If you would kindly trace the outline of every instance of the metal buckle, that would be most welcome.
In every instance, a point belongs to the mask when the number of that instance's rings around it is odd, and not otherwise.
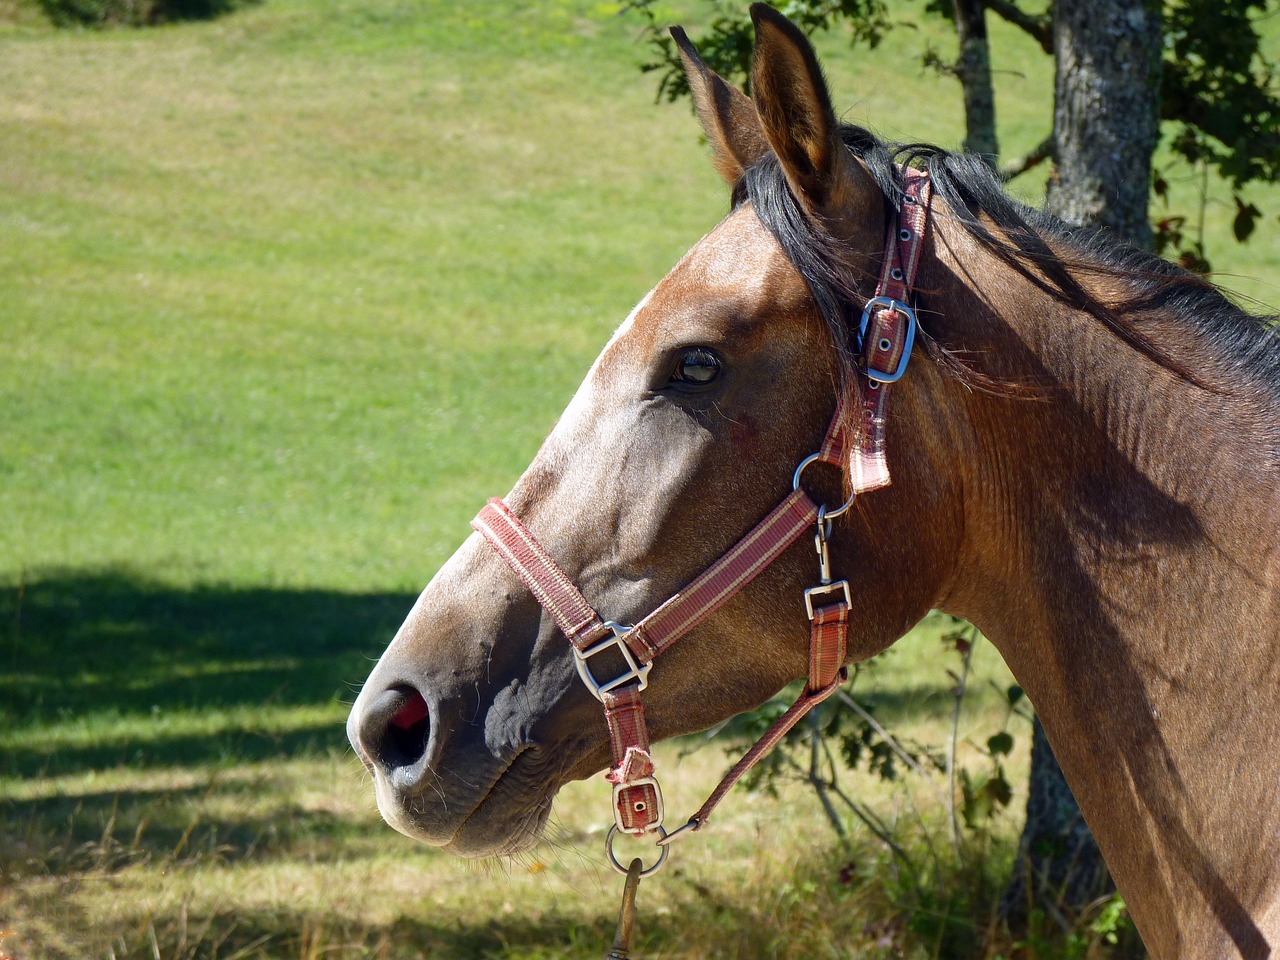
[[[881,309],[894,311],[903,314],[907,319],[905,338],[901,357],[895,370],[890,372],[880,370],[867,361],[866,375],[869,379],[885,384],[897,382],[905,372],[911,356],[917,324],[916,314],[912,308],[903,302],[890,297],[878,296],[869,300],[862,315],[858,337],[859,347],[866,356],[865,336],[873,315]]]
[[[638,689],[642,691],[647,688],[647,676],[653,664],[640,664],[623,638],[633,628],[609,620],[602,624],[613,632],[613,636],[605,639],[584,651],[580,651],[576,646],[572,648],[576,668],[582,680],[597,700],[603,702],[603,694],[609,692],[634,680],[638,682]],[[614,646],[618,648],[627,664],[626,672],[614,679],[604,683],[598,681],[591,671],[587,661],[592,657]]]
[[[815,616],[813,601],[813,595],[832,593],[843,590],[846,607],[852,608],[850,587],[847,579],[835,582],[822,584],[805,590],[804,595],[806,609],[810,622]]]
[[[613,786],[612,794],[613,808],[616,828],[621,832],[636,836],[642,835],[650,830],[661,826],[665,817],[665,809],[661,788],[654,776],[649,776],[636,779],[628,783],[618,783]],[[620,792],[626,789],[647,785],[652,785],[654,789],[656,812],[656,820],[648,826],[632,829],[624,827],[618,805]],[[644,813],[644,810],[636,810],[635,813]]]

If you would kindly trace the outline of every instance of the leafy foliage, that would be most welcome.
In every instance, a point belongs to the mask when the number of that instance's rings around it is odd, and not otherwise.
[[[1208,163],[1236,188],[1253,180],[1273,182],[1280,171],[1280,101],[1276,96],[1276,65],[1263,51],[1254,18],[1280,9],[1276,0],[1184,0],[1165,4],[1163,77],[1161,86],[1162,118],[1177,124],[1170,146],[1190,164]]]
[[[175,21],[212,19],[261,0],[39,0],[40,5],[51,21],[59,26],[143,26]]]
[[[1164,0],[1161,87],[1161,119],[1170,123],[1169,146],[1176,158],[1201,176],[1213,171],[1230,183],[1237,212],[1232,229],[1237,242],[1247,241],[1263,212],[1243,197],[1241,190],[1251,182],[1275,182],[1280,175],[1280,99],[1277,95],[1277,64],[1265,54],[1257,27],[1258,18],[1280,11],[1280,0]],[[893,25],[885,0],[793,0],[778,7],[807,33],[828,29],[840,22],[851,28],[851,42],[874,48]],[[753,30],[742,5],[710,0],[714,13],[707,32],[696,40],[703,59],[726,79],[746,87],[749,80]],[[1194,217],[1163,211],[1152,222],[1157,252],[1170,256],[1188,269],[1206,274],[1210,269],[1203,238],[1204,204]],[[652,10],[655,0],[627,0],[623,7],[646,17],[645,40],[654,54],[641,70],[659,73],[658,100],[675,101],[689,92],[677,52]],[[1044,13],[1029,13],[1011,0],[987,0],[985,8],[1032,35],[1047,51],[1052,8]],[[924,65],[962,80],[956,67],[931,46],[921,53]],[[926,0],[924,14],[955,20],[954,0]],[[1152,194],[1168,202],[1168,178],[1162,171],[1153,178]],[[1022,163],[1011,174],[1018,175],[1035,164]]]
[[[749,92],[750,67],[754,41],[754,33],[743,3],[724,0],[711,0],[713,13],[708,28],[698,39],[699,54],[716,71]],[[825,28],[838,19],[851,25],[853,43],[865,43],[874,50],[891,25],[886,0],[787,0],[773,5],[808,34]],[[624,0],[623,10],[637,13],[646,20],[645,41],[655,57],[641,66],[643,72],[657,72],[659,81],[656,99],[673,102],[690,93],[676,47],[653,9],[656,0]]]

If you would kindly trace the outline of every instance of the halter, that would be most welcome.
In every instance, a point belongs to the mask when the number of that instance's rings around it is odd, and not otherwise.
[[[635,835],[658,831],[662,855],[644,874],[655,872],[664,861],[669,843],[687,830],[698,830],[731,787],[811,709],[831,695],[846,679],[847,632],[852,593],[847,580],[832,581],[827,557],[832,520],[849,509],[857,495],[890,484],[885,448],[885,421],[889,389],[906,371],[918,325],[910,301],[927,221],[931,186],[926,173],[906,168],[903,199],[887,235],[881,275],[874,296],[865,305],[857,334],[864,378],[853,445],[849,443],[845,398],[841,396],[820,450],[803,460],[794,472],[792,492],[734,546],[685,587],[633,625],[624,625],[602,617],[502,499],[491,499],[471,523],[521,579],[571,643],[577,670],[587,689],[603,704],[614,764],[605,777],[613,786],[614,826],[607,849],[614,867],[626,873],[611,851],[614,831]],[[662,827],[665,814],[641,702],[653,660],[719,608],[787,550],[805,530],[816,526],[815,545],[819,559],[819,582],[803,592],[811,627],[809,676],[804,692],[729,772],[698,811],[670,835]],[[834,510],[814,502],[800,484],[804,470],[815,461],[841,466],[848,450],[852,497]],[[592,663],[605,651],[615,651],[626,665],[616,676],[601,677]]]

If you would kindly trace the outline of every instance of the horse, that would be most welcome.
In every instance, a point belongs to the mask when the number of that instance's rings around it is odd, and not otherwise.
[[[731,189],[731,211],[641,300],[607,344],[526,472],[428,584],[361,690],[347,725],[353,747],[372,773],[380,813],[399,832],[465,857],[511,854],[536,843],[559,787],[607,768],[638,833],[653,829],[657,798],[647,741],[698,731],[759,704],[808,671],[809,697],[840,683],[840,667],[879,654],[934,608],[970,620],[996,645],[1031,701],[1151,956],[1267,958],[1280,942],[1280,349],[1272,320],[1248,315],[1204,279],[1101,234],[1080,231],[1011,200],[982,160],[925,146],[897,147],[838,120],[814,51],[801,32],[773,9],[757,3],[750,98],[712,72],[681,33],[674,32],[716,168]],[[713,604],[698,609],[656,663],[653,640],[636,627],[705,585],[704,571],[751,539],[784,502],[798,502],[797,530],[817,521],[822,571],[802,533],[790,532]],[[841,608],[841,641],[821,648],[803,606],[816,580],[820,611]],[[909,287],[893,250],[911,222]],[[641,725],[600,721],[600,702]],[[866,331],[868,316],[893,322],[893,336]],[[893,479],[862,476],[878,455]]]

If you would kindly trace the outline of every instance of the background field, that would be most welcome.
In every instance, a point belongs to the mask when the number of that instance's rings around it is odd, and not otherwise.
[[[545,848],[517,862],[477,867],[414,845],[382,826],[342,730],[347,704],[424,582],[460,540],[483,498],[509,489],[614,326],[681,253],[718,219],[727,204],[686,105],[655,105],[635,22],[606,2],[272,0],[219,21],[139,31],[54,32],[24,3],[0,3],[0,925],[0,953],[20,957],[324,957],[537,958],[599,955],[611,934],[618,882],[602,865],[603,786],[591,782],[567,790]],[[938,778],[888,785],[858,774],[850,782],[924,866],[913,880],[865,830],[839,849],[807,789],[734,796],[704,842],[685,846],[672,870],[640,888],[643,957],[826,957],[954,954],[984,930],[978,892],[1007,871],[1017,814],[966,840],[966,872],[931,857],[947,841]],[[876,52],[851,51],[841,36],[822,40],[837,98],[851,117],[892,138],[959,141],[959,88],[918,65],[925,43],[950,51],[946,29],[932,22],[896,31]],[[937,747],[947,739],[957,656],[943,650],[939,624],[927,624],[858,679],[858,695],[904,735]],[[1051,96],[1049,68],[1032,48],[995,26],[1003,148],[1012,156],[1040,141]],[[980,744],[1006,721],[1004,668],[990,646],[979,646],[960,728],[965,763],[981,768]],[[1218,190],[1209,234],[1215,262],[1238,274],[1275,280],[1273,219],[1242,249],[1225,241],[1231,213]],[[673,810],[690,811],[727,761],[715,744],[683,756],[690,744],[663,749]],[[1027,726],[1015,717],[1014,783],[1024,780]],[[673,4],[670,13],[697,33],[699,6]],[[1237,283],[1247,293],[1271,300],[1269,285]],[[903,1],[900,16],[918,22],[919,6]],[[1017,185],[1031,199],[1043,182]]]

